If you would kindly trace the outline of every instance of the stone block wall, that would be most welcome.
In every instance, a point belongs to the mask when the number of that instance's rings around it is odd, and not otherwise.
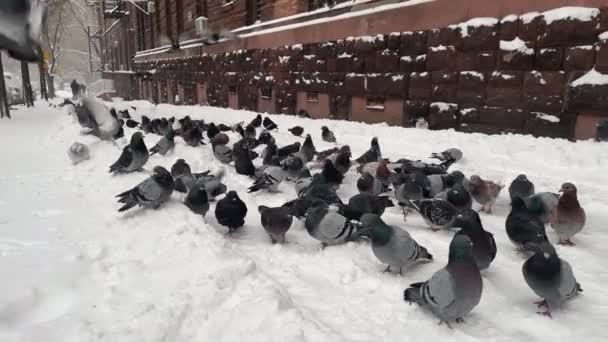
[[[333,41],[176,58],[136,63],[137,77],[158,85],[160,100],[164,102],[166,79],[174,79],[189,84],[195,89],[204,84],[208,104],[215,106],[236,106],[246,109],[291,114],[305,109],[311,117],[328,117],[369,122],[386,122],[392,125],[412,126],[421,116],[427,120],[431,129],[455,129],[467,132],[501,133],[505,132],[526,133],[541,136],[573,138],[578,115],[608,116],[608,32],[608,9],[576,8],[571,11],[556,10],[500,18],[476,18],[457,25],[414,32],[397,32],[373,36],[353,37]],[[196,91],[186,92],[185,103],[200,103]],[[305,103],[316,96],[323,99],[323,105]]]

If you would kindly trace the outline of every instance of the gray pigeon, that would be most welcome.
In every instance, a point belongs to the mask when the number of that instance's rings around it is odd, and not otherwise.
[[[548,240],[546,234],[544,223],[536,216],[530,213],[522,199],[519,197],[514,197],[511,203],[512,207],[511,211],[507,217],[505,224],[507,235],[513,244],[521,251],[533,252],[537,249],[539,245]]]
[[[462,151],[456,148],[451,148],[439,153],[432,153],[431,158],[437,159],[443,162],[449,160],[451,160],[458,161],[462,159],[463,155]]]
[[[520,173],[513,181],[509,187],[509,194],[512,201],[514,197],[525,198],[532,196],[535,192],[534,184],[528,179],[526,175]]]
[[[497,247],[492,233],[485,231],[478,213],[475,210],[467,209],[457,216],[453,226],[461,229],[459,230],[456,235],[465,235],[469,237],[473,244],[473,255],[479,269],[483,270],[488,268],[495,257],[497,253]]]
[[[209,201],[213,201],[219,196],[227,192],[227,186],[221,182],[221,177],[215,176],[206,176],[197,180],[195,184],[200,185],[204,188],[207,193],[207,197]]]
[[[137,205],[147,208],[157,209],[161,205],[169,199],[174,189],[174,181],[171,173],[161,166],[156,166],[153,170],[153,175],[142,182],[133,188],[118,195],[115,197],[119,198],[118,203],[125,203],[119,210],[119,212],[125,211],[130,209]]]
[[[411,284],[409,288],[404,291],[404,300],[408,302],[414,302],[428,309],[443,322],[450,326],[449,321],[463,322],[463,317],[477,306],[481,298],[483,285],[481,275],[473,256],[472,243],[468,236],[458,235],[453,238],[449,248],[449,258],[447,266],[435,273],[430,279],[425,282]]]
[[[227,164],[228,164],[233,161],[232,150],[228,146],[221,144],[212,144],[213,153],[216,159],[222,163]]]
[[[268,166],[263,172],[254,182],[254,184],[248,188],[248,193],[259,191],[257,190],[265,189],[270,192],[276,192],[279,185],[287,175],[287,171],[281,167],[273,166]]]
[[[261,216],[261,223],[273,243],[285,243],[285,234],[291,226],[293,219],[289,209],[286,207],[274,207],[272,208],[264,206],[259,206],[258,210]]]
[[[559,238],[558,244],[573,246],[576,244],[570,240],[571,238],[582,230],[586,221],[586,215],[585,211],[581,206],[577,197],[577,187],[573,184],[568,182],[563,184],[560,191],[562,194],[559,199],[558,204],[554,209],[551,216],[551,226],[556,232]]]
[[[542,300],[534,303],[540,308],[543,307],[547,310],[539,313],[551,317],[551,310],[559,306],[567,300],[577,295],[578,293],[583,291],[580,285],[575,278],[571,267],[568,262],[559,258],[555,250],[548,241],[538,246],[537,251],[523,264],[522,271],[525,280],[528,285]]]
[[[394,205],[388,196],[379,196],[365,193],[355,195],[349,199],[348,205],[341,208],[342,214],[349,219],[359,221],[364,214],[371,213],[381,216],[387,207],[393,207]]]
[[[357,230],[357,224],[350,221],[345,217],[338,213],[338,208],[334,206],[329,206],[322,201],[318,201],[309,208],[306,214],[305,227],[309,234],[315,239],[321,242],[323,247],[330,245],[336,245],[343,244],[355,238]]]
[[[316,153],[317,152],[311,137],[310,134],[307,134],[305,140],[300,149],[300,152],[305,159],[306,160],[303,160],[304,164],[308,163],[308,162],[312,161]]]
[[[377,214],[363,214],[361,218],[362,229],[359,234],[370,237],[372,244],[372,250],[375,256],[383,263],[388,265],[385,272],[391,271],[391,266],[395,272],[398,268],[400,274],[402,274],[402,269],[407,268],[417,261],[422,260],[433,260],[432,255],[428,252],[426,248],[421,246],[412,238],[408,232],[398,227],[387,225]]]
[[[417,183],[415,179],[409,178],[406,182],[396,187],[395,192],[395,198],[397,199],[399,206],[402,206],[404,219],[406,219],[407,216],[412,209],[413,208],[409,205],[410,201],[419,200],[423,199],[423,190],[421,186]]]
[[[334,134],[327,126],[323,126],[321,127],[322,133],[322,140],[326,142],[335,143],[336,141],[336,139]]]
[[[200,215],[204,218],[210,207],[206,190],[205,191],[204,185],[197,183],[189,189],[188,193],[184,202],[185,205],[193,212]]]
[[[175,147],[174,139],[174,135],[175,135],[174,131],[171,129],[170,131],[161,138],[157,144],[150,149],[150,154],[153,155],[156,153],[158,153],[163,156],[165,155],[171,150]]]
[[[81,143],[77,142],[75,142],[69,147],[68,151],[68,155],[73,164],[74,165],[75,165],[90,158],[90,155],[89,150],[87,146]]]
[[[118,160],[110,166],[109,173],[123,172],[127,173],[141,170],[142,168],[147,162],[149,158],[149,152],[146,146],[141,132],[135,132],[132,136],[129,145],[125,146]]]
[[[312,182],[312,176],[308,168],[304,167],[299,173],[297,177],[296,176],[295,187],[296,195],[299,197],[308,189]]]
[[[357,162],[360,164],[366,164],[379,161],[382,157],[381,149],[380,148],[377,137],[373,137],[371,141],[371,145],[369,150],[365,152],[365,153],[355,160]]]

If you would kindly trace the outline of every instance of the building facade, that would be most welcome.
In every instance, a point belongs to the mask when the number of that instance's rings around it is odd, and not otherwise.
[[[423,117],[432,129],[453,129],[469,132],[500,133],[511,132],[572,139],[593,137],[597,120],[608,117],[608,32],[608,9],[604,0],[545,0],[539,1],[433,0],[341,2],[329,8],[316,1],[294,0],[255,1],[245,0],[156,0],[153,14],[122,1],[123,16],[117,20],[107,11],[105,21],[112,21],[106,37],[106,66],[113,68],[104,75],[115,80],[117,95],[127,98],[148,99],[157,103],[204,104],[273,113],[306,113],[314,118],[331,118],[369,122],[385,122],[391,125],[411,126]],[[208,46],[196,35],[195,20],[201,16],[208,18],[208,27],[227,39]]]

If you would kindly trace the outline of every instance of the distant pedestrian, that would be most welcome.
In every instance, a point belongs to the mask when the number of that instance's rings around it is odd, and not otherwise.
[[[85,84],[81,84],[79,85],[80,91],[80,96],[82,97],[86,97],[87,95],[86,85]]]
[[[73,101],[78,101],[79,97],[80,87],[79,83],[74,79],[71,83],[71,88],[73,97],[72,98]]]

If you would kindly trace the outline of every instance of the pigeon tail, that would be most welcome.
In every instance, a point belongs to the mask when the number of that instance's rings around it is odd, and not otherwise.
[[[122,212],[129,210],[137,205],[137,202],[135,201],[130,201],[125,204],[117,211]]]
[[[424,301],[421,295],[420,289],[424,283],[413,283],[404,292],[404,301],[412,303],[417,303],[422,304]]]

